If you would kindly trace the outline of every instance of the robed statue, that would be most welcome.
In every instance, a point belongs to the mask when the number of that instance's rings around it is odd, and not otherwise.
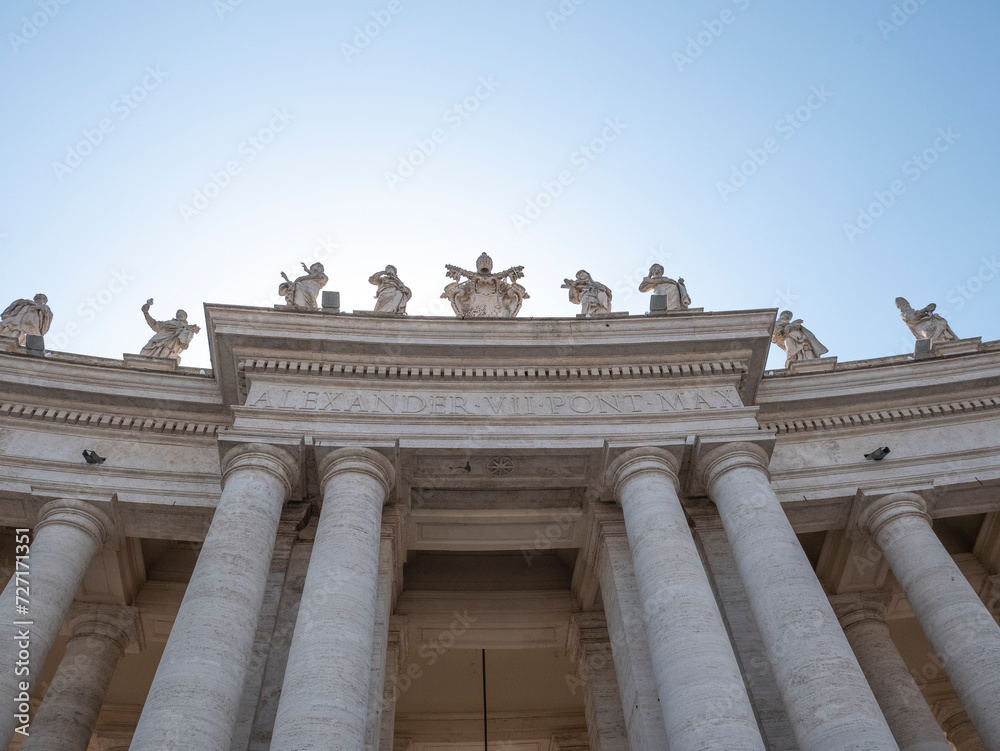
[[[406,305],[412,295],[411,290],[398,278],[396,266],[388,265],[384,271],[377,272],[368,278],[370,283],[377,286],[375,297],[376,301],[374,311],[382,313],[404,314],[406,310]]]
[[[612,292],[607,286],[593,279],[587,271],[581,270],[577,272],[575,280],[565,279],[561,288],[569,290],[569,298],[572,303],[581,305],[581,311],[583,315],[607,314],[611,312],[611,304]]]
[[[648,276],[641,281],[638,290],[643,293],[651,292],[655,295],[666,297],[666,310],[687,310],[691,303],[683,278],[673,279],[664,276],[664,267],[659,264],[655,264],[650,267]]]
[[[153,299],[149,298],[141,308],[147,323],[155,333],[141,350],[140,355],[150,357],[179,359],[181,352],[187,348],[195,335],[200,332],[200,326],[187,323],[187,313],[183,310],[177,310],[174,318],[168,321],[156,321],[149,313],[149,309],[153,303]]]
[[[802,319],[792,320],[792,312],[787,310],[778,315],[771,341],[776,344],[787,353],[785,367],[788,368],[792,362],[819,358],[828,352],[827,348],[820,343],[813,333],[802,325]]]
[[[33,300],[19,299],[11,303],[0,315],[0,335],[17,338],[19,345],[25,346],[27,335],[43,336],[50,328],[53,316],[52,312],[47,303],[47,296],[40,293],[34,296]]]
[[[932,303],[919,310],[914,310],[905,298],[897,297],[895,303],[900,312],[901,318],[913,334],[917,340],[930,339],[932,345],[941,342],[954,340],[958,338],[951,329],[946,319],[934,312],[936,305]]]
[[[319,305],[318,299],[321,289],[326,285],[328,278],[324,272],[324,267],[322,263],[317,262],[308,267],[303,261],[302,267],[306,274],[297,278],[293,281],[282,271],[281,275],[285,281],[279,285],[278,294],[284,297],[287,305],[295,308],[318,309]]]

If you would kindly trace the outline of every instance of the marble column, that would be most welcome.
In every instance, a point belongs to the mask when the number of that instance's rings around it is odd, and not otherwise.
[[[571,618],[567,647],[567,655],[578,667],[579,683],[567,676],[567,682],[573,695],[579,688],[581,682],[584,693],[584,708],[591,751],[628,751],[629,747],[620,694],[618,688],[609,635],[605,618],[597,613],[578,613]]]
[[[702,457],[697,468],[711,498],[716,504],[792,726],[801,751],[827,751],[834,749],[873,751],[894,751],[899,748],[806,555],[769,483],[767,453],[750,443],[734,443],[718,447]]]
[[[958,698],[941,700],[935,704],[935,713],[938,718],[949,742],[959,751],[989,751]]]
[[[341,751],[361,751],[365,738],[379,565],[380,533],[382,508],[395,479],[391,463],[382,455],[367,448],[343,448],[330,453],[319,465],[323,503],[290,650],[272,736],[271,751],[324,751],[333,747]]]
[[[884,614],[892,597],[887,594],[866,593],[841,595],[831,598],[831,602],[852,648],[879,704],[901,751],[952,751],[928,704],[909,671],[891,638]]]
[[[20,746],[20,751],[86,751],[90,743],[104,698],[118,663],[135,634],[135,611],[131,608],[115,606],[84,606],[70,621],[71,634],[62,660],[31,725],[31,733]]]
[[[713,592],[678,496],[677,460],[663,449],[639,448],[624,453],[608,468],[608,478],[623,512],[634,567],[666,731],[671,751],[699,750],[712,747],[765,750],[739,668]]]
[[[30,591],[18,591],[18,577],[15,573],[0,596],[0,704],[0,748],[8,743],[20,722],[15,721],[14,710],[20,690],[18,684],[22,681],[29,683],[28,695],[41,672],[49,652],[91,561],[112,535],[113,522],[101,511],[89,503],[70,499],[61,499],[48,502],[41,508],[30,546],[27,571],[22,565],[20,572]],[[28,661],[20,660],[18,641],[30,641]],[[17,608],[17,594],[28,597],[27,613],[18,615]],[[29,675],[15,674],[19,661],[28,663]],[[24,631],[30,632],[27,640],[23,636]],[[30,625],[13,625],[30,621]]]
[[[893,493],[866,504],[858,511],[857,524],[860,529],[870,534],[885,556],[922,628],[938,655],[953,686],[988,748],[1000,750],[1000,628],[932,530],[926,504],[922,497],[913,493]]]
[[[297,461],[283,449],[263,444],[247,444],[231,449],[222,460],[223,489],[211,524],[160,661],[134,735],[130,751],[172,751],[194,747],[202,751],[229,751],[244,683],[251,656],[282,508],[297,479]]]

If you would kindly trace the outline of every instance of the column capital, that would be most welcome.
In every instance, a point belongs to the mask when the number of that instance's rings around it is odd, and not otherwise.
[[[135,607],[90,603],[74,603],[69,612],[67,619],[71,637],[101,636],[117,644],[124,651],[129,645],[138,643],[137,612]]]
[[[249,469],[265,472],[275,477],[284,485],[286,498],[290,494],[298,479],[298,462],[288,451],[273,445],[258,443],[249,443],[236,446],[225,453],[222,459],[222,482],[223,488],[231,475],[238,470]]]
[[[866,622],[885,623],[885,617],[892,598],[891,591],[878,591],[854,593],[831,596],[829,600],[841,625],[845,630],[851,626]]]
[[[72,526],[85,532],[97,541],[98,548],[102,548],[113,537],[114,525],[110,517],[98,508],[89,503],[74,499],[58,499],[49,502],[42,506],[34,529],[36,536],[40,529],[48,525],[57,524]]]
[[[656,472],[668,478],[676,490],[679,486],[678,472],[680,465],[679,460],[672,454],[664,449],[651,447],[642,447],[629,450],[616,458],[608,468],[606,472],[606,478],[608,485],[612,487],[616,500],[620,504],[620,489],[623,482],[639,473]]]
[[[338,474],[345,472],[353,472],[365,474],[375,479],[383,486],[384,492],[383,504],[395,482],[395,471],[390,461],[379,452],[365,447],[345,447],[333,451],[320,461],[319,468],[321,492],[325,492],[326,485]]]
[[[741,468],[750,468],[758,470],[770,482],[769,465],[769,458],[767,452],[758,445],[746,442],[735,442],[719,446],[711,450],[698,460],[696,470],[699,479],[712,497],[712,487],[716,480],[730,471]]]
[[[899,492],[883,496],[869,502],[863,494],[859,493],[852,509],[848,526],[848,534],[857,537],[869,536],[876,540],[879,531],[887,522],[906,516],[913,516],[923,519],[930,526],[929,504],[922,496],[911,492]]]

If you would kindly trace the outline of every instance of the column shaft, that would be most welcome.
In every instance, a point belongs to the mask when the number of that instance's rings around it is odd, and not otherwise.
[[[1000,750],[1000,628],[931,529],[924,499],[912,493],[898,493],[881,498],[867,506],[859,516],[859,524],[870,533],[886,557],[926,635],[940,658],[950,680],[987,747]]]
[[[41,509],[30,546],[27,568],[17,568],[0,597],[0,704],[0,747],[9,742],[17,727],[25,723],[15,719],[15,709],[28,702],[16,701],[22,693],[30,694],[89,565],[111,534],[112,521],[93,505],[76,500],[65,499],[49,502]],[[27,612],[19,614],[17,608],[19,594],[28,601]],[[19,642],[26,642],[30,658],[22,660]],[[29,684],[26,693],[19,690],[21,681]],[[31,622],[26,625],[14,625],[16,622]],[[27,590],[18,591],[19,586],[27,586]]]
[[[637,449],[620,456],[608,471],[623,511],[633,561],[668,740],[672,751],[700,750],[717,747],[764,750],[764,746],[717,603],[676,491],[676,460],[665,451],[654,449]]]
[[[160,751],[173,748],[197,748],[201,751],[229,751],[247,669],[251,656],[281,511],[296,476],[296,462],[283,450],[259,444],[250,444],[231,450],[224,459],[224,489],[149,692],[131,746],[131,751]]]
[[[950,751],[950,747],[928,704],[909,671],[891,638],[884,616],[888,597],[864,595],[843,595],[833,598],[832,602],[852,648],[892,731],[901,751]]]
[[[739,443],[723,446],[708,453],[698,464],[710,496],[717,506],[797,740],[802,751],[895,751],[898,747],[819,582],[768,480],[766,454],[757,446]]]
[[[381,511],[394,478],[392,466],[382,455],[367,449],[353,448],[334,451],[320,463],[324,500],[289,655],[271,743],[271,751],[324,751],[333,747],[341,751],[361,751],[365,737],[376,602]]]
[[[585,715],[591,751],[628,751],[629,747],[620,694],[617,683],[611,647],[605,618],[596,613],[580,613],[573,616],[571,620],[566,654],[577,664],[577,670],[584,692]],[[574,695],[581,684],[567,676],[567,683]]]
[[[131,621],[135,617],[132,609],[122,608],[115,612],[107,608],[93,608],[93,612],[84,613],[74,619],[71,627],[72,635],[68,641],[65,654],[33,720],[30,734],[20,746],[20,751],[86,751],[90,743],[102,704],[113,675],[133,632]]]

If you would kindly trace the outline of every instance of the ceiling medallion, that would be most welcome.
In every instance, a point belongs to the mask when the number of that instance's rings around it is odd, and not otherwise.
[[[510,475],[512,473],[514,466],[512,459],[506,456],[497,456],[488,460],[486,466],[487,470],[491,475],[499,477]]]

